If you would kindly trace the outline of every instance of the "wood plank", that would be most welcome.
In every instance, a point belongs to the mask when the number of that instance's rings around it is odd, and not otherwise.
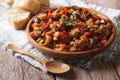
[[[92,80],[120,80],[119,75],[118,77],[117,71],[116,71],[112,62],[105,62],[98,60],[97,60],[93,62],[89,70]]]
[[[89,77],[89,72],[88,71],[83,69],[79,67],[76,67],[72,66],[72,68],[70,72],[62,75],[56,76],[56,80],[91,80],[90,75]]]
[[[120,78],[112,62],[104,62],[99,60],[95,60],[97,61],[92,62],[91,67],[87,70],[89,71],[80,68],[74,67],[73,70],[74,71],[72,71],[67,74],[61,76],[57,76],[56,79],[57,80],[74,80],[72,79],[77,80],[120,80]],[[120,71],[120,68],[119,66],[119,70]],[[120,74],[120,72],[119,71],[119,74]]]
[[[37,69],[24,61],[23,61],[12,56],[13,55],[9,52],[6,52],[0,49],[0,80],[54,80],[54,77],[50,74],[46,74],[42,72],[43,71]]]
[[[120,0],[82,0],[85,1],[87,3],[93,4],[105,7],[111,8],[120,9]]]
[[[46,73],[44,73],[38,69],[37,69],[29,64],[25,62],[22,62],[25,64],[22,64],[23,73],[22,73],[24,77],[24,80],[54,80],[54,76],[50,74]]]

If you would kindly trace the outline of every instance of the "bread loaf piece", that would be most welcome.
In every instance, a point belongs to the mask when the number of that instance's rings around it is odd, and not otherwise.
[[[6,0],[6,2],[8,5],[12,5],[14,2],[14,0]]]
[[[50,1],[48,0],[37,0],[39,1],[41,5],[48,6],[50,6]]]
[[[50,0],[37,0],[40,2],[41,6],[40,11],[43,11],[49,9],[50,5]]]
[[[47,10],[51,7],[43,5],[42,5],[40,9],[40,12]]]
[[[15,0],[15,2],[13,4],[12,8],[21,8],[27,10],[29,10],[34,14],[38,13],[41,5],[40,6],[40,2],[37,0]]]
[[[8,18],[8,22],[13,26],[14,26],[14,28],[18,30],[23,29],[25,28],[27,23],[30,19],[30,11],[28,11],[20,9],[13,9],[9,10],[7,14]]]

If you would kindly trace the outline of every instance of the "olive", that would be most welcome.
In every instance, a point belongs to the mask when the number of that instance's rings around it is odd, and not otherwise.
[[[70,17],[72,15],[70,13],[66,13],[66,16]]]
[[[93,17],[91,13],[88,13],[86,17],[87,19],[87,20]]]
[[[81,19],[81,16],[78,14],[76,14],[76,19]]]
[[[82,10],[82,8],[79,8],[80,13]]]
[[[65,28],[66,32],[67,31],[71,30],[73,26],[71,25],[66,25]]]
[[[90,40],[92,44],[96,44],[100,41],[98,39],[92,38]]]

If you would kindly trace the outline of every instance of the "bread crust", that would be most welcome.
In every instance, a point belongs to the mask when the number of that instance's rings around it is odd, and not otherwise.
[[[37,0],[15,0],[15,1],[12,6],[12,8],[21,8],[22,9],[31,11],[34,15],[35,14],[39,12],[41,6],[39,1]]]
[[[25,29],[27,23],[30,19],[30,12],[28,11],[23,10],[19,9],[13,9],[9,10],[7,14],[8,14],[7,18],[8,16],[8,21],[14,28],[18,30],[23,29]]]
[[[6,2],[8,5],[12,5],[14,2],[14,0],[6,0]]]

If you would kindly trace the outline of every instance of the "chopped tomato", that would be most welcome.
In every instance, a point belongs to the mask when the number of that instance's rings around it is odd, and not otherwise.
[[[48,13],[48,18],[51,18],[52,16],[52,14],[50,13]]]
[[[87,37],[92,37],[93,36],[92,32],[86,32],[83,34]]]
[[[64,8],[64,12],[67,13],[68,13],[68,8]]]
[[[84,26],[86,24],[82,21],[80,22],[79,23],[80,26]]]
[[[44,28],[46,28],[50,26],[50,23],[48,21],[47,23],[43,23],[42,26]]]
[[[69,35],[66,31],[62,31],[64,32],[57,32],[53,35],[55,40],[58,40],[62,43],[68,43]]]
[[[62,36],[61,37],[61,42],[63,43],[67,43],[68,41],[68,37],[69,39],[68,35],[64,35]]]
[[[58,19],[58,13],[53,13],[55,14],[52,14],[53,19],[56,20]]]
[[[65,31],[61,32],[60,41],[60,42],[64,43],[68,43],[69,37],[69,36],[68,32]]]
[[[101,18],[99,16],[95,15],[94,15],[93,19],[94,21],[101,20]]]
[[[68,32],[64,31],[60,33],[63,35],[69,35]]]
[[[52,9],[51,8],[48,12],[48,18],[51,18],[52,16],[52,14],[54,10]]]
[[[54,36],[54,40],[58,40],[62,43],[68,43],[69,37],[69,36],[68,32],[64,31],[62,32],[54,32],[56,33],[52,36]]]
[[[66,26],[66,23],[58,21],[56,23],[57,27],[62,28]]]
[[[88,12],[86,8],[82,8],[82,12],[86,14]]]
[[[55,32],[53,35],[53,40],[58,40],[60,37],[60,32]]]
[[[109,19],[105,19],[105,22],[108,23],[111,21]]]
[[[49,13],[53,13],[54,11],[55,10],[51,9],[47,12]]]
[[[31,26],[33,30],[35,26],[34,25],[33,23]]]
[[[83,34],[87,37],[91,36],[90,35],[90,32],[86,32]]]
[[[29,35],[31,38],[35,39],[37,37],[34,36],[34,32],[30,32]]]
[[[60,14],[64,15],[64,14],[68,13],[68,8],[63,8],[65,9],[61,10]]]

